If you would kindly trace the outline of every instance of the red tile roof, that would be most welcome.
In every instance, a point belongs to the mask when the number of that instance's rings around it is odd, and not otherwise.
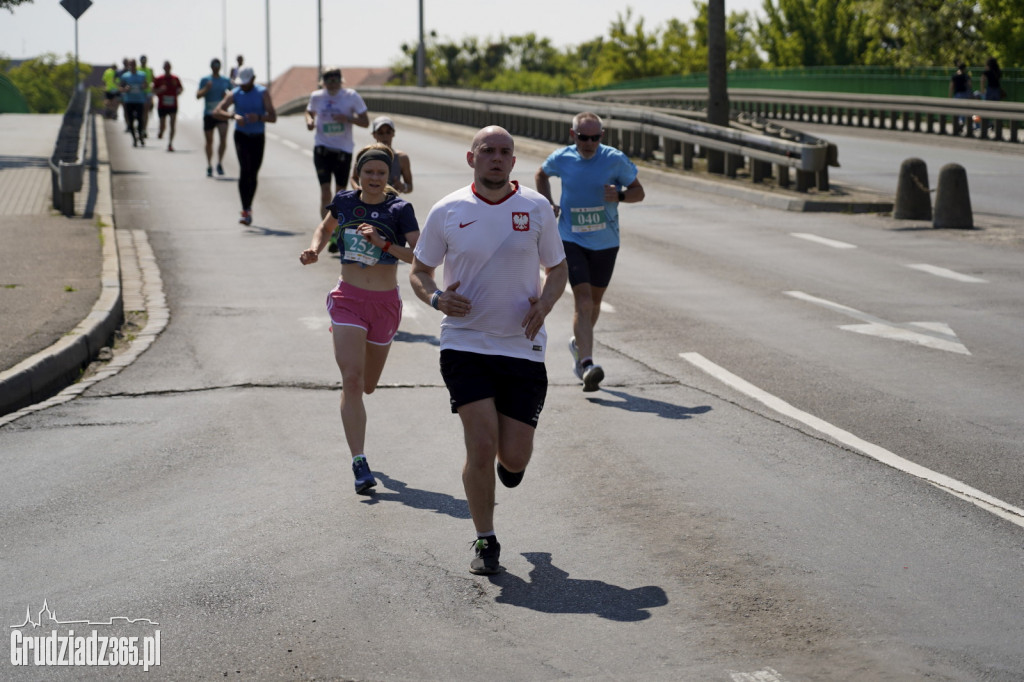
[[[319,87],[318,69],[314,66],[294,66],[276,78],[271,84],[269,90],[274,107],[279,107],[288,102],[298,98],[306,97]],[[358,90],[360,86],[378,86],[386,84],[392,74],[392,69],[388,67],[342,67],[344,86]]]

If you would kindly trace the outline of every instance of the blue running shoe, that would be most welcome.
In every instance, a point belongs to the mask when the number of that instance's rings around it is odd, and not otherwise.
[[[377,483],[372,474],[369,467],[365,456],[360,456],[353,459],[352,467],[355,479],[354,487],[357,494],[362,494],[368,491],[377,485]]]

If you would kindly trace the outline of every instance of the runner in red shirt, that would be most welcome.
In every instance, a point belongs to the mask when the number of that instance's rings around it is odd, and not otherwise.
[[[160,122],[158,138],[163,139],[168,116],[170,121],[167,151],[173,152],[173,139],[175,134],[176,116],[178,109],[178,97],[184,90],[179,78],[171,73],[171,65],[170,61],[164,61],[163,66],[164,73],[153,80],[153,92],[157,98],[158,113]]]

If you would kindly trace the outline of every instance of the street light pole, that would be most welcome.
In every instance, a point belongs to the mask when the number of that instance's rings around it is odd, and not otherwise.
[[[425,55],[424,32],[424,13],[423,0],[419,0],[419,41],[417,49],[417,83],[418,87],[425,87]]]
[[[222,63],[226,70],[228,65],[227,58],[227,3],[226,5],[227,0],[222,0]]]
[[[318,0],[318,26],[317,30],[318,42],[317,73],[317,79],[319,82],[320,75],[323,71],[322,42],[322,0]]]
[[[271,77],[270,26],[270,0],[266,0],[265,5],[266,33],[266,81],[268,88],[271,83]]]

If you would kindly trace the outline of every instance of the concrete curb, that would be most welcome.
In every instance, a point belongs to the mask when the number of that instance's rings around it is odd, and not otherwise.
[[[0,416],[47,399],[79,378],[82,371],[109,341],[123,319],[120,263],[112,213],[111,180],[110,163],[103,123],[96,122],[97,163],[97,197],[93,218],[101,224],[100,235],[102,247],[101,288],[100,294],[90,313],[70,332],[53,345],[22,361],[10,369],[0,373]]]

